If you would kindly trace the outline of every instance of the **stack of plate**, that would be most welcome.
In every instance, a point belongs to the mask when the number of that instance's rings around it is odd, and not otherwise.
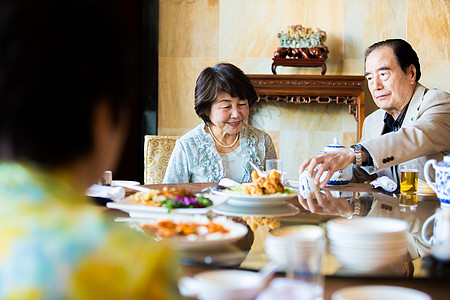
[[[329,247],[330,251],[344,267],[352,270],[363,271],[375,271],[399,261],[406,255],[407,251],[406,247],[408,223],[402,220],[387,218],[368,217],[357,219],[334,219],[327,222],[327,234],[329,241]]]

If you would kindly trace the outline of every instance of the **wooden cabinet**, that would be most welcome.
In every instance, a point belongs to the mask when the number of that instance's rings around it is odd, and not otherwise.
[[[315,75],[271,75],[247,74],[255,88],[258,95],[258,101],[275,102],[281,101],[296,104],[306,104],[314,102],[325,104],[333,103],[348,105],[349,109],[349,113],[353,115],[357,123],[357,139],[361,139],[362,126],[365,116],[364,105],[365,101],[363,88],[364,76]]]

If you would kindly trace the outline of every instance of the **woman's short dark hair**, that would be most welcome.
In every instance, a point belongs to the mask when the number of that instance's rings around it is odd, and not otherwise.
[[[25,160],[48,166],[57,167],[72,161],[92,151],[93,143],[92,131],[93,127],[94,109],[100,101],[106,101],[116,125],[128,101],[128,85],[130,64],[125,38],[115,10],[110,7],[116,3],[99,0],[43,0],[39,1],[21,0],[0,2],[0,160]]]
[[[208,67],[202,71],[196,81],[195,94],[195,110],[198,116],[207,124],[212,124],[207,114],[209,114],[212,104],[221,92],[228,93],[232,98],[247,99],[249,106],[252,106],[258,97],[254,88],[251,82],[241,69],[230,63],[220,63],[212,67]]]
[[[371,52],[378,48],[383,46],[387,46],[392,49],[398,63],[400,67],[406,75],[407,68],[411,65],[414,65],[416,69],[416,81],[417,83],[421,76],[420,64],[417,54],[409,43],[404,40],[400,39],[389,39],[387,40],[378,42],[370,46],[365,52],[365,62]]]

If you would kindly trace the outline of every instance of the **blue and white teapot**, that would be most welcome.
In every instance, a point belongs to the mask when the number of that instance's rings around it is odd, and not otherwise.
[[[437,163],[437,161],[433,159],[427,161],[424,167],[424,174],[427,184],[435,191],[437,196],[440,201],[442,206],[450,206],[450,155],[445,156],[443,161]],[[429,176],[428,171],[431,165],[435,170],[435,182],[432,182]]]
[[[345,185],[349,183],[352,178],[353,172],[353,164],[350,164],[349,166],[342,170],[334,172],[330,180],[329,179],[328,185]],[[338,138],[335,137],[334,140],[333,144],[331,144],[325,147],[323,152],[328,153],[339,151],[345,149],[344,145],[339,144]],[[321,177],[320,181],[322,182],[325,178],[327,176],[327,172],[324,172]]]

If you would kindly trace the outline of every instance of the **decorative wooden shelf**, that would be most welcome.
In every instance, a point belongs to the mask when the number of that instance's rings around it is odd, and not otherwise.
[[[361,139],[362,126],[365,115],[364,107],[365,99],[365,95],[363,89],[364,76],[317,75],[260,75],[258,74],[248,75],[258,95],[258,101],[274,102],[278,102],[282,101],[287,103],[302,104],[314,102],[325,104],[331,103],[344,104],[349,106],[349,113],[353,115],[357,123],[357,139]]]
[[[322,72],[320,74],[325,75],[327,68],[325,63],[326,59],[324,57],[323,59],[317,58],[272,58],[273,61],[272,66],[272,73],[276,75],[276,67],[279,66],[301,67],[322,67]]]

